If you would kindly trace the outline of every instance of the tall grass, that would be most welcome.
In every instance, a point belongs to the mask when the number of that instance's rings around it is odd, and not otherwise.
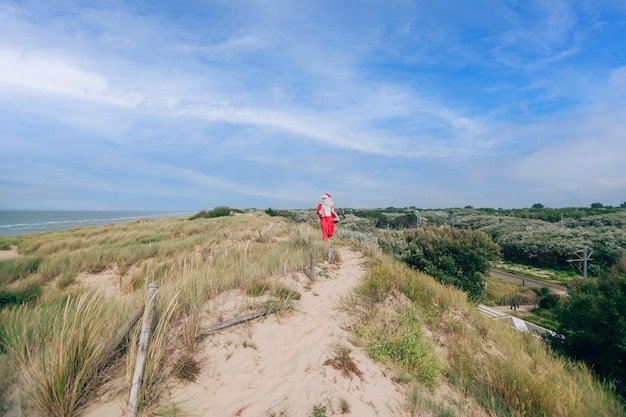
[[[192,354],[197,341],[198,319],[207,301],[225,291],[240,289],[252,294],[271,287],[270,296],[297,297],[270,285],[274,276],[308,270],[311,251],[317,259],[326,259],[328,244],[319,240],[319,230],[308,225],[295,225],[261,213],[189,221],[185,218],[152,220],[11,238],[22,257],[0,271],[0,291],[16,288],[29,282],[66,284],[49,285],[26,304],[9,306],[0,310],[0,371],[7,374],[0,382],[0,395],[16,387],[29,415],[75,417],[102,380],[103,347],[135,308],[144,303],[144,290],[151,281],[159,284],[154,326],[142,388],[141,406],[146,413],[159,414],[161,395],[166,389],[180,353]],[[419,388],[420,395],[413,389],[412,401],[430,407],[433,415],[463,415],[460,408],[435,406],[437,397],[428,394],[443,384],[451,385],[497,415],[523,416],[616,416],[624,414],[619,401],[583,367],[554,357],[538,339],[517,333],[480,315],[460,291],[447,287],[382,255],[372,240],[361,239],[351,245],[368,256],[368,271],[351,305],[363,319],[355,334],[372,356],[394,367],[402,379]],[[114,297],[77,287],[82,285],[71,279],[82,273],[96,273],[116,266],[122,286],[116,286]],[[127,373],[132,376],[137,332],[126,346]],[[35,269],[31,260],[38,259]]]
[[[501,322],[496,322],[480,314],[459,291],[441,285],[430,278],[392,260],[379,259],[368,270],[365,278],[357,290],[363,326],[357,328],[355,334],[367,348],[371,356],[384,362],[390,361],[400,367],[406,375],[412,375],[419,385],[434,387],[433,381],[438,377],[469,396],[481,406],[499,416],[624,416],[624,406],[609,387],[596,380],[584,366],[554,356],[539,338],[513,330]],[[411,302],[394,302],[394,321],[389,320],[389,300],[405,297]],[[433,351],[428,349],[434,341],[438,344],[439,359],[433,357]],[[415,397],[423,404],[432,404],[423,395]],[[431,334],[431,340],[423,340],[425,332]],[[405,357],[408,352],[413,352],[410,362]],[[363,331],[374,328],[378,331]],[[460,409],[457,415],[464,415]]]
[[[67,417],[75,415],[99,381],[101,368],[106,358],[104,348],[108,341],[113,335],[122,319],[119,303],[106,299],[100,292],[88,291],[53,296],[35,306],[26,305],[8,310],[2,312],[2,343],[8,355],[15,360],[22,372],[21,382],[22,392],[31,411],[51,417]]]
[[[42,261],[42,257],[27,257],[15,259],[11,259],[0,261],[0,287],[7,285],[19,280],[24,279],[33,273],[37,272]]]
[[[0,355],[0,369],[8,369],[12,375],[24,374],[17,386],[24,404],[35,414],[50,416],[74,416],[101,381],[97,372],[102,348],[134,308],[143,302],[143,291],[149,282],[159,284],[154,333],[147,357],[141,405],[146,410],[157,410],[161,391],[166,387],[173,369],[173,352],[182,349],[193,353],[200,311],[207,301],[222,292],[237,288],[247,290],[267,283],[271,276],[307,269],[311,250],[319,260],[326,257],[326,246],[318,240],[318,230],[304,225],[295,226],[280,219],[257,213],[243,216],[190,220],[181,218],[143,221],[35,235],[20,236],[14,239],[21,257],[11,262],[7,273],[0,276],[0,291],[10,289],[8,285],[29,281],[56,283],[39,295],[39,301],[1,310],[0,346],[5,353]],[[121,285],[116,291],[121,297],[109,297],[76,289],[76,277],[82,273],[98,273],[114,266],[119,272]],[[296,297],[286,289],[269,286],[271,297]],[[134,360],[134,342],[128,345],[127,370],[131,375]],[[5,378],[10,382],[0,387],[0,394],[16,382],[15,378]],[[18,363],[18,370],[7,366],[14,362]]]

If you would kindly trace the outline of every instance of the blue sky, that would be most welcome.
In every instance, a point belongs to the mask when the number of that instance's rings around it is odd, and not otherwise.
[[[622,0],[536,1],[460,0],[418,1],[234,0],[126,1],[0,0],[0,209],[151,209],[196,211],[222,205],[239,208],[305,208],[317,205],[321,193],[331,193],[337,207],[397,207],[440,208],[461,207],[524,208],[539,202],[547,207],[587,207],[593,202],[616,206],[626,201],[626,3]]]

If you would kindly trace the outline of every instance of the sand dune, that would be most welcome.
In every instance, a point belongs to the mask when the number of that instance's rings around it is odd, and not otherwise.
[[[176,404],[191,416],[203,417],[224,416],[250,417],[267,416],[311,416],[315,407],[320,411],[324,407],[326,416],[347,414],[360,417],[377,416],[402,416],[403,389],[394,383],[381,366],[371,361],[362,350],[350,344],[350,335],[346,328],[351,318],[340,309],[342,301],[356,285],[365,271],[358,253],[342,248],[340,252],[340,265],[332,265],[313,283],[302,273],[281,277],[284,283],[303,294],[301,299],[295,302],[293,310],[269,316],[247,323],[224,329],[205,338],[198,348],[197,357],[203,360],[203,368],[195,382],[173,387],[166,401]],[[222,294],[207,305],[207,315],[203,320],[202,327],[238,315],[250,301],[239,291]],[[117,403],[94,404],[87,413],[87,417],[124,417],[126,407],[121,400]],[[337,356],[338,351],[348,349],[358,373],[335,369],[330,361]]]

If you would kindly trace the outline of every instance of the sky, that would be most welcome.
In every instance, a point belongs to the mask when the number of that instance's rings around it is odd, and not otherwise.
[[[461,207],[524,208],[538,203],[548,207],[589,207],[593,202],[616,207],[626,202],[626,3],[622,0],[426,0],[176,0],[0,0],[0,210],[207,210],[215,207],[295,209],[316,207],[322,193],[330,193],[337,207],[356,208],[415,207],[424,209]]]

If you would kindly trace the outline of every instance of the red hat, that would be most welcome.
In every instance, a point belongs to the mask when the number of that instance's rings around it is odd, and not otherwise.
[[[331,199],[331,195],[327,193],[322,195],[322,199],[328,198],[326,199]]]

